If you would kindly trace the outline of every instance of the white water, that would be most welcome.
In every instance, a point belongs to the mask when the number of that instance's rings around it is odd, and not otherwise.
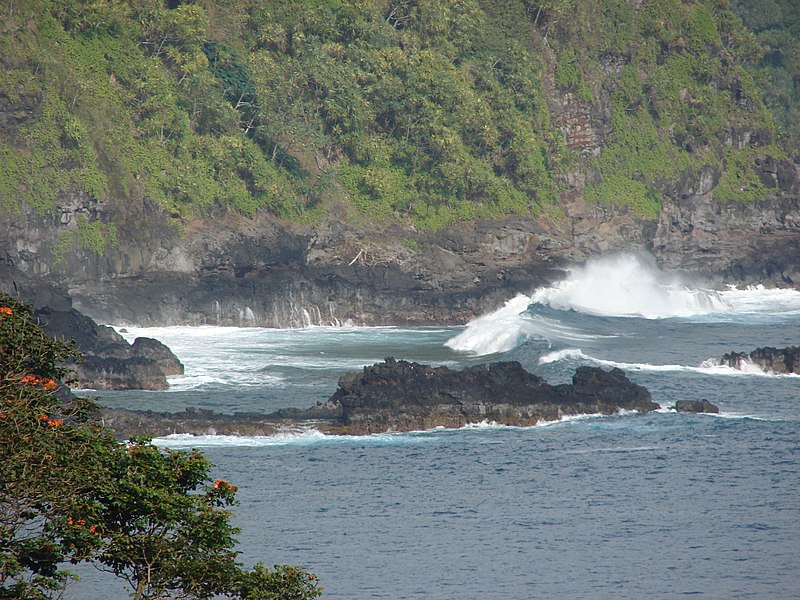
[[[675,364],[659,364],[637,363],[600,359],[584,353],[579,349],[564,349],[544,354],[538,358],[538,363],[544,365],[566,360],[581,363],[590,363],[601,366],[610,367],[616,367],[628,371],[673,372],[688,372],[712,376],[747,376],[800,378],[798,374],[778,374],[765,371],[755,364],[742,360],[742,368],[738,369],[725,365],[718,364],[714,359],[705,360],[698,366]]]
[[[637,317],[651,320],[680,318],[714,322],[725,322],[739,319],[768,318],[800,315],[800,291],[788,289],[766,289],[761,286],[741,290],[734,287],[722,291],[686,286],[677,276],[660,272],[652,258],[625,254],[588,260],[586,265],[569,270],[567,278],[551,286],[538,288],[529,297],[521,294],[510,300],[500,309],[471,321],[464,330],[447,342],[448,348],[478,356],[509,351],[527,338],[540,337],[549,341],[574,341],[596,337],[573,329],[558,322],[529,312],[532,305],[602,317]]]
[[[587,265],[569,270],[569,277],[553,286],[536,290],[530,301],[560,310],[574,310],[587,314],[600,316],[657,318],[686,317],[712,313],[722,313],[730,311],[732,307],[715,291],[704,289],[692,289],[683,284],[677,276],[665,274],[656,267],[654,260],[645,256],[624,254],[588,260]]]

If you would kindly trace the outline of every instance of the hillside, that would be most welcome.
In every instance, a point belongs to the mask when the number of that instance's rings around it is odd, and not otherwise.
[[[309,293],[317,310],[345,294],[349,311],[362,295],[444,293],[426,301],[414,321],[441,318],[449,293],[467,293],[452,319],[460,320],[506,294],[493,288],[531,285],[543,267],[613,249],[646,248],[671,267],[795,285],[800,279],[792,270],[797,244],[797,168],[792,157],[798,122],[798,7],[789,0],[763,0],[763,9],[739,0],[387,0],[262,1],[26,0],[0,10],[0,194],[6,263],[70,287],[105,317],[118,317],[123,292],[147,277],[165,297],[181,287],[175,298],[130,318],[213,318],[212,300],[223,300],[217,315],[236,321],[265,289],[282,289],[291,323],[295,291]],[[355,310],[372,321],[386,308],[378,298],[373,308]],[[267,305],[255,316],[269,322]],[[186,299],[199,289],[203,300]]]

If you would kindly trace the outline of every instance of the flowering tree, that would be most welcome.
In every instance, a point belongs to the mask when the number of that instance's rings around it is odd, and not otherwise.
[[[236,486],[222,480],[210,481],[210,462],[199,452],[162,451],[144,437],[120,445],[95,417],[97,406],[89,400],[59,394],[59,384],[67,375],[62,362],[80,356],[74,345],[50,338],[31,319],[29,307],[0,293],[0,598],[49,598],[58,594],[71,579],[64,565],[87,561],[126,580],[135,599],[230,597],[252,600],[305,600],[320,596],[314,576],[296,567],[278,566],[272,571],[259,564],[250,572],[237,562],[236,533],[228,508],[235,504]]]

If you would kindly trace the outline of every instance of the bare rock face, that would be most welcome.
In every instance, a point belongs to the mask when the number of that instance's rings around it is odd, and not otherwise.
[[[759,348],[749,353],[741,353],[733,352],[726,354],[720,359],[720,363],[740,370],[748,363],[755,365],[766,372],[778,374],[800,374],[800,346],[791,346],[781,349],[770,347]]]
[[[383,362],[340,377],[338,389],[327,404],[342,406],[341,426],[336,430],[343,433],[362,434],[391,430],[400,431],[428,429],[440,426],[457,427],[486,420],[506,425],[529,426],[541,421],[555,420],[567,415],[590,414],[612,414],[620,410],[652,411],[659,408],[645,388],[632,383],[619,368],[608,372],[598,368],[582,367],[577,369],[571,384],[550,385],[539,377],[524,370],[518,362],[500,362],[471,367],[461,371],[388,358]]]

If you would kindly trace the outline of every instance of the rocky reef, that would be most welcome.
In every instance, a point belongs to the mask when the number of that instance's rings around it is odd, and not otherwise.
[[[551,421],[570,415],[593,414],[613,414],[622,410],[645,412],[659,409],[647,389],[630,381],[620,368],[609,371],[591,367],[578,367],[570,384],[551,385],[539,377],[526,371],[518,362],[502,362],[473,366],[460,371],[388,358],[384,361],[341,376],[336,391],[327,402],[307,409],[286,409],[267,415],[238,414],[224,415],[210,411],[189,410],[179,414],[110,410],[103,412],[104,423],[114,429],[123,438],[138,434],[161,435],[176,433],[210,434],[269,435],[281,430],[312,426],[328,434],[361,435],[391,431],[415,431],[439,427],[454,428],[485,421],[512,426],[530,426],[542,421]]]
[[[49,285],[41,279],[30,278],[15,270],[0,265],[0,291],[19,296],[31,303],[34,315],[48,334],[57,338],[74,341],[76,346],[83,354],[83,360],[65,365],[72,368],[76,387],[93,389],[137,389],[160,390],[169,388],[165,377],[183,373],[185,367],[166,345],[156,340],[148,338],[137,338],[132,345],[111,327],[100,325],[72,307],[71,299],[65,290]]]
[[[800,374],[800,346],[790,346],[785,348],[765,347],[756,349],[749,353],[743,353],[733,352],[723,355],[719,361],[719,364],[725,365],[741,370],[748,364],[754,365],[766,372],[777,374]]]
[[[606,372],[599,368],[578,367],[571,384],[551,385],[539,377],[526,371],[517,361],[499,362],[471,367],[461,371],[388,358],[383,362],[340,377],[338,389],[327,403],[333,407],[341,406],[341,431],[353,434],[363,434],[392,430],[403,431],[428,429],[441,426],[452,428],[486,420],[505,425],[529,426],[541,421],[556,420],[567,415],[594,414],[612,414],[621,410],[651,411],[659,408],[645,388],[630,381],[622,370],[616,369]]]

